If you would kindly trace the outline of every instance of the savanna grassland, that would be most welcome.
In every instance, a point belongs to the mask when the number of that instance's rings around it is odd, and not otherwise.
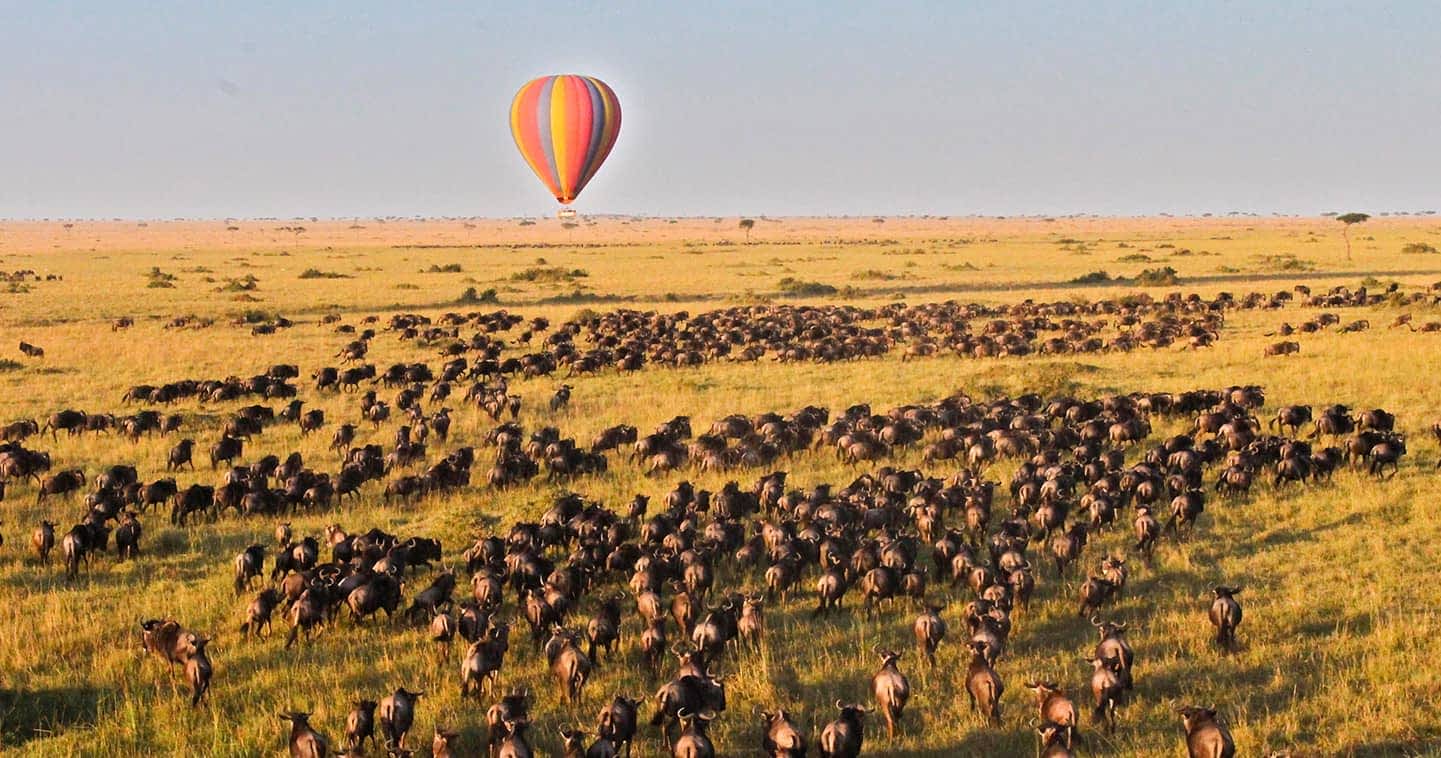
[[[887,356],[834,363],[760,361],[512,380],[526,431],[551,424],[583,444],[604,427],[628,422],[644,432],[681,413],[702,429],[721,416],[869,403],[878,411],[964,392],[979,400],[1024,394],[1096,396],[1255,384],[1266,388],[1265,420],[1284,403],[1392,410],[1410,448],[1392,480],[1344,470],[1329,483],[1273,488],[1267,477],[1242,499],[1210,498],[1194,538],[1161,546],[1154,567],[1136,566],[1125,596],[1105,614],[1130,623],[1137,689],[1114,736],[1090,726],[1086,686],[1095,631],[1075,613],[1077,576],[1059,582],[1048,565],[997,669],[1006,684],[1003,729],[984,728],[965,699],[964,588],[931,587],[952,630],[932,671],[915,658],[907,602],[866,619],[853,593],[844,614],[813,621],[813,572],[786,604],[768,605],[765,643],[724,657],[729,706],[710,730],[721,755],[759,754],[757,707],[786,707],[814,739],[840,699],[867,704],[876,643],[902,650],[914,695],[894,743],[874,716],[867,723],[868,755],[1027,755],[1035,749],[1028,678],[1062,682],[1082,706],[1083,755],[1183,755],[1178,704],[1216,705],[1244,755],[1409,755],[1441,751],[1441,592],[1438,448],[1429,428],[1440,416],[1441,334],[1387,326],[1404,312],[1418,325],[1441,320],[1441,307],[1385,304],[1339,310],[1343,323],[1368,318],[1369,331],[1297,335],[1299,355],[1263,359],[1269,333],[1322,311],[1293,303],[1282,309],[1229,311],[1214,347],[995,358]],[[735,220],[598,218],[565,229],[557,220],[295,220],[0,222],[0,270],[38,273],[0,288],[0,420],[44,417],[61,408],[132,414],[120,397],[131,385],[258,374],[276,362],[300,365],[300,398],[329,418],[323,433],[302,437],[294,424],[276,423],[246,447],[245,460],[298,450],[313,468],[338,467],[327,443],[334,423],[359,420],[356,395],[317,392],[306,379],[352,337],[319,322],[328,313],[357,326],[363,316],[505,310],[559,324],[581,312],[627,308],[696,312],[735,305],[1095,300],[1132,294],[1277,292],[1294,286],[1424,290],[1441,278],[1441,220],[1428,217],[1378,217],[1350,229],[1354,257],[1347,261],[1339,223],[1330,218],[757,219],[748,239]],[[58,559],[41,568],[28,550],[30,531],[43,518],[67,528],[84,514],[78,495],[36,502],[34,483],[11,481],[0,509],[0,748],[17,755],[275,755],[285,750],[284,709],[313,711],[312,723],[337,744],[353,698],[378,699],[399,686],[426,691],[411,744],[427,746],[435,724],[458,729],[466,752],[483,749],[485,706],[459,697],[459,643],[440,658],[422,625],[339,619],[313,641],[285,651],[281,614],[269,639],[243,641],[237,631],[246,600],[231,589],[231,559],[250,542],[271,545],[275,519],[230,515],[173,527],[160,510],[143,515],[142,557],[122,563],[102,553],[70,584]],[[748,488],[765,469],[647,475],[617,451],[606,474],[492,490],[478,473],[461,491],[385,504],[380,481],[332,510],[287,516],[297,535],[319,535],[326,524],[440,538],[451,566],[474,538],[538,516],[566,489],[621,510],[639,492],[657,502],[682,478],[714,491],[731,478]],[[597,709],[617,693],[648,697],[659,686],[635,657],[640,625],[628,605],[621,656],[603,663],[575,709],[560,703],[547,670],[517,623],[500,684],[535,692],[533,739],[540,754],[558,754],[558,728],[579,722],[592,730]],[[139,643],[138,622],[166,616],[211,636],[215,675],[209,701],[196,708]],[[56,469],[134,463],[146,482],[163,476],[173,436],[62,435],[25,442],[52,455]],[[243,401],[172,404],[197,444],[198,470],[176,474],[180,486],[218,483],[202,454]],[[847,483],[874,466],[848,466],[824,449],[778,461],[792,487]],[[1244,585],[1238,650],[1218,651],[1205,613],[1214,584]],[[463,399],[459,383],[449,444],[431,443],[432,459],[459,445],[476,445],[479,472],[494,453],[481,444],[493,421]],[[379,331],[367,362],[441,362],[435,348]],[[1131,548],[1126,516],[1087,548],[1083,565]],[[949,476],[960,462],[922,463],[919,443],[880,463]],[[717,587],[760,589],[761,572],[721,563]],[[357,443],[391,444],[398,421],[359,425]],[[546,402],[562,381],[575,386],[571,406],[552,414]],[[1154,440],[1189,429],[1188,419],[1157,419]],[[638,754],[660,754],[656,730],[644,726]],[[280,315],[296,325],[264,336],[251,329]],[[985,476],[1007,482],[1018,461],[1001,460]],[[213,324],[204,328],[164,328],[178,316]],[[430,580],[423,571],[407,579],[406,600]],[[20,339],[45,348],[43,359],[18,354]],[[591,596],[569,623],[583,625],[595,606]],[[1135,281],[1148,268],[1163,284]]]

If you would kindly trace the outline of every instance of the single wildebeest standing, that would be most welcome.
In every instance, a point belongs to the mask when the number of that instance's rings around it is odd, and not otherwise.
[[[573,704],[578,702],[581,690],[588,679],[593,668],[593,662],[580,648],[578,643],[579,635],[574,631],[557,628],[545,646],[545,656],[564,700],[569,703]]]
[[[173,665],[185,665],[191,649],[190,639],[193,635],[186,632],[177,621],[170,619],[147,619],[141,623],[143,649],[155,655],[167,664],[167,670],[173,676]]]
[[[415,719],[415,712],[419,698],[423,696],[424,692],[410,692],[402,687],[379,703],[379,722],[388,750],[404,749],[404,740]]]
[[[375,711],[378,705],[376,701],[362,699],[354,701],[352,709],[347,718],[345,736],[348,750],[359,755],[364,748],[368,739],[373,747],[377,744],[374,732]]]
[[[243,451],[243,439],[226,434],[222,437],[210,448],[209,456],[212,471],[222,462],[228,463],[239,457]]]
[[[329,754],[329,742],[325,737],[312,728],[308,721],[311,714],[303,712],[290,712],[279,714],[279,719],[291,722],[291,730],[288,741],[289,751],[291,758],[327,758]]]
[[[48,565],[49,555],[55,543],[54,523],[47,520],[41,522],[32,534],[31,545],[42,565]]]
[[[264,545],[252,544],[235,556],[234,563],[234,584],[235,594],[240,595],[247,589],[252,579],[262,576],[265,553]]]
[[[275,609],[279,605],[281,597],[279,591],[274,588],[266,588],[258,593],[251,601],[245,613],[245,619],[241,626],[242,638],[248,638],[252,632],[260,638],[262,628],[268,637],[271,626],[271,618]]]
[[[601,738],[609,741],[618,754],[630,755],[630,749],[637,731],[639,720],[638,709],[642,699],[617,695],[610,704],[603,707],[598,717],[597,732]]]
[[[167,471],[177,471],[187,464],[194,470],[193,458],[194,440],[187,438],[179,441],[168,454]]]
[[[893,651],[876,648],[874,652],[881,658],[882,664],[881,669],[872,677],[872,690],[878,709],[886,719],[888,739],[894,740],[896,724],[901,718],[910,695],[909,681],[898,669],[897,664],[901,654]]]
[[[1039,718],[1042,724],[1049,724],[1066,731],[1063,739],[1065,748],[1069,750],[1077,733],[1078,722],[1074,703],[1055,682],[1027,682],[1024,686],[1035,691]]]
[[[677,715],[682,720],[682,732],[673,749],[673,757],[678,758],[715,758],[715,749],[707,734],[708,725],[716,716],[715,712],[708,709],[696,712],[683,709]]]
[[[1212,591],[1214,598],[1209,611],[1210,622],[1217,628],[1216,643],[1228,649],[1233,648],[1236,641],[1235,632],[1242,620],[1242,608],[1234,597],[1241,592],[1242,587],[1215,586]]]
[[[115,532],[116,545],[118,556],[120,560],[139,558],[139,544],[143,529],[134,512],[126,510],[122,515],[122,519]]]
[[[1086,658],[1087,662],[1092,664],[1093,670],[1090,682],[1093,696],[1094,708],[1092,714],[1092,723],[1104,725],[1108,733],[1114,733],[1117,708],[1124,704],[1128,676],[1119,657],[1113,656],[1106,658]]]
[[[825,726],[819,740],[820,754],[822,758],[857,758],[861,753],[864,735],[863,717],[869,710],[857,704],[845,704],[838,699],[834,705],[840,712],[838,718]]]
[[[972,651],[972,658],[967,672],[966,687],[972,706],[991,726],[998,727],[1002,725],[1000,706],[1000,702],[1004,689],[1002,680],[991,665],[987,658],[987,644],[979,641],[971,641],[969,645]]]
[[[208,657],[206,647],[210,639],[191,633],[188,637],[188,648],[185,669],[186,678],[192,689],[192,707],[196,707],[208,692],[213,672],[213,667]]]
[[[759,711],[763,731],[762,746],[766,755],[772,758],[803,758],[807,750],[806,737],[791,719],[789,713],[784,709],[780,709],[775,712]]]
[[[917,617],[913,624],[913,632],[919,654],[926,659],[931,668],[935,666],[935,652],[947,634],[947,625],[940,615],[943,606],[929,605]]]
[[[1186,706],[1177,709],[1183,720],[1183,724],[1186,734],[1186,744],[1190,758],[1234,758],[1236,753],[1234,743],[1229,732],[1217,719],[1217,711],[1213,708]]]

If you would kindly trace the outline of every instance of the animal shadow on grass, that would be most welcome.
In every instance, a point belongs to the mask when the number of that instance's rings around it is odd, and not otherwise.
[[[21,747],[31,740],[47,737],[70,726],[95,724],[100,718],[101,691],[93,688],[72,688],[34,691],[0,688],[0,747],[7,748]]]

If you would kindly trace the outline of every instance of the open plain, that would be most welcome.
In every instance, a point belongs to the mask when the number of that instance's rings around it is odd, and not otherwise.
[[[662,754],[653,696],[677,668],[672,655],[653,674],[644,662],[630,566],[608,568],[583,548],[597,523],[666,560],[696,548],[715,579],[707,601],[766,592],[771,565],[795,567],[794,589],[766,600],[761,640],[726,643],[710,665],[725,676],[726,706],[709,728],[720,755],[760,755],[763,729],[755,710],[786,709],[815,754],[837,700],[874,707],[875,646],[897,650],[912,693],[893,739],[879,713],[864,717],[867,755],[1027,755],[1036,749],[1034,680],[1056,682],[1077,702],[1081,755],[1178,755],[1184,748],[1179,706],[1214,706],[1243,755],[1412,755],[1441,747],[1441,587],[1436,375],[1440,354],[1441,219],[1423,216],[1379,216],[1349,228],[1351,258],[1335,218],[759,218],[746,230],[733,218],[423,219],[2,222],[0,243],[0,422],[47,419],[66,408],[115,419],[115,430],[16,434],[25,450],[48,453],[48,471],[7,477],[0,521],[0,749],[32,755],[272,755],[285,751],[290,728],[276,714],[301,710],[339,753],[352,701],[424,690],[407,746],[428,755],[435,728],[454,730],[457,754],[483,754],[488,706],[517,687],[531,693],[529,741],[542,754],[561,754],[561,728],[596,732],[596,713],[619,694],[642,699],[637,755]],[[922,540],[917,515],[935,507],[945,526],[965,530],[965,495],[939,496],[995,485],[993,517],[972,541],[979,565],[990,564],[989,539],[1014,512],[1018,468],[1051,442],[1079,486],[1050,500],[1019,503],[1022,524],[1043,504],[1066,503],[1076,524],[1089,486],[1063,430],[1080,435],[1089,412],[1064,409],[1118,396],[1147,397],[1143,439],[1100,438],[1092,451],[1120,449],[1126,471],[1213,407],[1164,412],[1151,397],[1259,386],[1237,406],[1260,423],[1251,436],[1197,465],[1205,507],[1190,534],[1162,536],[1148,565],[1136,550],[1130,495],[1058,578],[1049,537],[1028,543],[1036,594],[1025,608],[1009,602],[1009,638],[993,669],[1004,682],[999,727],[975,714],[966,695],[969,580],[932,560],[942,528]],[[143,525],[136,558],[120,560],[113,536],[67,579],[61,539],[87,516],[86,497],[110,466],[133,465],[143,485],[173,476],[177,489],[223,485],[229,466],[212,467],[208,453],[244,406],[287,407],[290,392],[130,397],[132,388],[270,374],[324,420],[314,434],[279,418],[246,436],[236,466],[299,452],[305,468],[340,480],[343,460],[330,443],[339,424],[356,425],[349,449],[378,444],[388,461],[349,496],[204,511],[172,524],[172,504],[120,504]],[[491,617],[512,627],[495,694],[462,696],[461,670],[468,642],[433,643],[429,608],[409,620],[405,610],[445,567],[459,575],[452,614],[473,596],[465,554],[482,537],[511,538],[517,521],[554,526],[526,558],[584,569],[561,624],[584,634],[604,599],[620,593],[621,643],[597,662],[575,703],[563,702],[510,583]],[[270,636],[244,639],[240,629],[250,599],[270,582],[280,521],[332,558],[325,528],[440,540],[442,559],[402,571],[401,609],[356,623],[342,601],[310,637],[287,648],[290,613],[277,609]],[[1259,455],[1248,492],[1217,493],[1215,480],[1251,439],[1288,431],[1267,424],[1286,405],[1390,411],[1406,445],[1394,471],[1342,460],[1332,475],[1276,484],[1276,462]],[[814,616],[821,566],[798,535],[834,536],[854,550],[894,540],[949,629],[932,667],[917,653],[912,628],[922,603],[901,597],[864,612],[858,575],[838,612]],[[1093,720],[1090,683],[1097,630],[1076,609],[1082,582],[1108,556],[1125,557],[1129,580],[1097,613],[1128,625],[1135,680],[1110,732]],[[735,547],[712,541],[717,513],[679,497],[671,522],[649,525],[681,481],[718,494],[732,480],[760,506],[726,521],[744,540],[787,523],[798,559],[737,561]],[[521,449],[546,426],[587,454],[603,429],[630,424],[642,437],[680,415],[695,432],[670,438],[684,460],[632,459],[631,443],[562,461]],[[142,648],[141,622],[168,618],[209,639],[210,690],[195,708],[183,673]],[[789,422],[808,405],[828,411],[807,445],[722,433],[714,461],[693,445],[720,420],[774,412]],[[938,454],[975,406],[1019,433],[1021,453]],[[910,419],[915,432],[856,453],[825,436],[859,403],[881,417]],[[536,463],[536,475],[491,476],[503,450],[483,401],[504,381],[499,397],[519,396],[517,456]],[[639,365],[617,368],[625,327],[601,341],[590,327],[624,311],[653,312]],[[1208,614],[1215,586],[1240,586],[1244,617],[1232,646],[1218,647]],[[817,521],[822,483],[853,495],[851,527]],[[316,387],[314,372],[371,364],[379,374],[346,391]],[[436,485],[426,470],[462,447],[474,449],[468,480]],[[265,546],[264,574],[236,593],[234,558],[251,543]],[[179,418],[178,431],[124,433],[124,419],[148,409]],[[397,445],[397,428],[427,426],[449,406],[448,438]],[[37,482],[77,468],[86,478],[76,490],[37,498]],[[55,522],[55,551],[43,566],[30,547],[40,521]],[[702,345],[720,310],[736,334],[727,352]],[[195,440],[194,465],[167,472],[168,454],[184,438]],[[763,319],[808,325],[794,334],[738,334]],[[432,397],[444,364],[466,359],[448,398]],[[793,497],[778,504],[756,483],[780,470]],[[428,366],[421,381],[380,382],[389,366]],[[561,360],[532,371],[503,362],[548,352]],[[1185,332],[1140,338],[1140,325],[1170,319]],[[615,513],[577,518],[567,492]],[[368,389],[390,414],[374,424],[360,409]],[[635,495],[650,496],[649,513],[624,527]],[[1155,505],[1164,522],[1185,483]],[[418,383],[413,418],[397,394]],[[1264,355],[1282,340],[1298,344],[1294,355]],[[909,470],[941,481],[934,488],[900,477]],[[347,364],[340,353],[356,340],[366,352]],[[419,492],[385,495],[408,476]],[[1348,435],[1312,439],[1316,453]],[[562,384],[571,387],[568,404],[551,405]],[[668,648],[684,637],[667,619]]]

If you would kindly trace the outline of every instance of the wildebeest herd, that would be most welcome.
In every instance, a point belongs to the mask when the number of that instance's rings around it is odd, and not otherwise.
[[[252,519],[275,531],[214,570],[232,571],[238,632],[194,629],[171,617],[145,619],[135,631],[141,647],[186,678],[193,707],[206,703],[216,670],[206,645],[219,636],[236,646],[269,634],[277,612],[288,626],[285,649],[375,623],[426,630],[454,686],[474,705],[491,756],[531,756],[538,726],[559,735],[566,756],[625,756],[650,729],[674,755],[688,758],[757,750],[772,756],[884,754],[921,700],[962,694],[924,691],[922,668],[959,667],[978,729],[1029,729],[1042,756],[1072,756],[1094,734],[1126,729],[1126,703],[1146,696],[1146,650],[1132,648],[1127,622],[1110,613],[1132,574],[1164,561],[1167,543],[1206,539],[1206,511],[1237,507],[1254,487],[1323,487],[1336,472],[1353,468],[1382,482],[1400,467],[1407,447],[1394,413],[1335,404],[1285,405],[1263,418],[1266,392],[1257,386],[1120,394],[976,398],[964,392],[891,408],[738,409],[703,426],[680,414],[648,431],[622,422],[579,442],[560,428],[587,375],[732,361],[839,362],[899,353],[907,362],[947,354],[966,358],[1212,347],[1231,310],[1280,308],[1299,296],[1318,309],[1373,305],[1383,296],[1340,288],[1316,297],[1299,288],[1276,293],[1007,305],[745,306],[693,314],[617,310],[552,325],[503,311],[397,316],[334,326],[345,338],[332,367],[279,364],[248,378],[174,379],[129,388],[117,402],[149,406],[120,414],[65,409],[5,426],[0,475],[11,492],[30,486],[38,502],[85,493],[79,519],[36,524],[30,546],[42,566],[59,545],[68,581],[84,581],[86,566],[114,540],[118,560],[145,560],[141,520],[162,507],[174,526],[202,531],[219,518]],[[746,703],[750,714],[736,717],[725,686],[773,634],[766,610],[802,608],[814,619],[881,618],[895,633],[875,645],[867,702],[834,701],[831,721],[803,725],[787,703]],[[343,514],[342,505],[370,496],[422,510],[433,493],[494,491],[541,479],[553,490],[544,513],[481,531],[465,546],[338,520],[315,534],[295,533],[293,515]],[[345,724],[312,724],[310,712],[286,711],[294,756],[416,751],[426,694],[402,686],[356,701]],[[1074,624],[1096,631],[1078,670],[1018,671],[1006,659],[1034,598],[1074,596]],[[165,470],[152,479],[126,461],[95,470],[62,467],[37,445],[67,435],[175,436]],[[605,701],[590,725],[533,718],[534,693],[505,681],[516,655],[542,659],[572,713],[586,697]],[[1194,614],[1214,627],[1216,656],[1244,645],[1243,576],[1218,585]],[[1235,755],[1222,706],[1176,703],[1177,718],[1191,756]],[[655,486],[625,503],[602,503],[581,494],[586,480],[622,466],[637,467]],[[265,431],[289,423],[305,435],[331,429],[331,462],[264,447]],[[657,683],[653,693],[593,693],[599,669],[640,664]],[[365,362],[383,333],[435,349],[441,364]],[[853,468],[849,480],[794,482],[787,469],[807,457],[827,454]],[[735,718],[754,718],[754,744],[716,746],[707,725]],[[478,754],[452,723],[433,723],[433,755]],[[354,397],[355,413],[343,423],[306,404],[301,395]],[[451,399],[490,428],[470,440],[453,437]],[[560,374],[569,381],[541,401],[522,399],[526,380]],[[1027,715],[1003,712],[1002,694],[1021,686],[1035,695]],[[182,402],[224,411],[211,427],[170,408]],[[1110,531],[1130,534],[1125,554],[1087,548]],[[734,477],[714,490],[662,476],[687,474]],[[365,427],[389,434],[390,444],[354,444]],[[523,406],[548,424],[523,424]],[[511,652],[512,627],[528,639]]]

